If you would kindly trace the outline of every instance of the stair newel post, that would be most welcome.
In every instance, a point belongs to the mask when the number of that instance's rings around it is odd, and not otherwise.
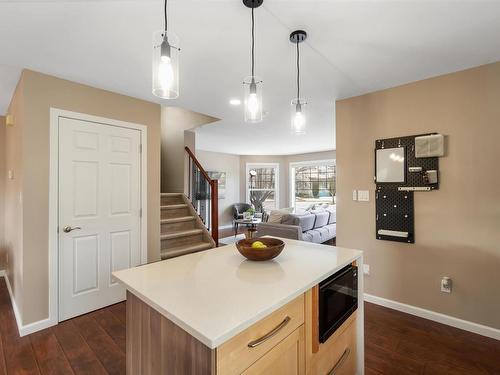
[[[219,234],[218,227],[219,229],[218,220],[218,180],[212,180],[210,181],[212,193],[211,191],[211,217],[212,237],[215,242],[217,248],[219,244],[219,238]]]

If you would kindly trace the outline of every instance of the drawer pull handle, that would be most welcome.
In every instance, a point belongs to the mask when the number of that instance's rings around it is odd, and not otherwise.
[[[348,357],[351,351],[349,348],[346,348],[341,357],[332,369],[328,374],[329,375],[335,375],[336,373],[342,366]]]
[[[291,321],[291,318],[287,315],[284,320],[282,322],[269,332],[260,338],[255,340],[248,343],[248,347],[250,348],[254,348],[260,345],[266,341],[273,337]]]

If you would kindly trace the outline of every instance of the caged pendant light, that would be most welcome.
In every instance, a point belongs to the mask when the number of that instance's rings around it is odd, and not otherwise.
[[[153,33],[152,80],[152,91],[155,96],[165,99],[176,99],[179,95],[179,37],[173,33],[168,31],[167,6],[167,0],[164,0],[164,30]]]
[[[306,124],[305,107],[307,103],[304,99],[300,98],[300,55],[299,44],[307,39],[307,35],[306,31],[301,30],[296,30],[290,34],[290,41],[296,45],[296,56],[297,78],[296,82],[297,84],[297,93],[296,98],[293,99],[291,103],[291,130],[293,134],[301,135],[306,133]]]
[[[243,83],[244,89],[244,96],[245,100],[244,104],[245,112],[245,122],[254,123],[262,122],[263,113],[262,106],[262,81],[259,77],[255,76],[255,32],[254,9],[262,5],[263,0],[243,0],[244,5],[251,9],[251,76],[245,78]]]

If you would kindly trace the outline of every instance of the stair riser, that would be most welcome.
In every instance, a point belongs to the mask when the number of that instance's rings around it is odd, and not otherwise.
[[[186,207],[184,208],[179,208],[166,210],[164,209],[161,210],[161,219],[176,218],[180,217],[191,216],[191,214],[188,208]]]
[[[195,226],[195,222],[196,221],[192,220],[191,221],[179,222],[177,223],[161,224],[161,234],[167,234],[185,230],[193,229],[197,228]]]
[[[182,196],[162,196],[161,199],[161,205],[166,205],[181,204],[185,203],[182,198]]]
[[[168,248],[176,247],[178,246],[189,245],[194,244],[198,242],[202,242],[203,236],[201,233],[199,234],[171,239],[169,239],[161,240],[161,248],[163,253],[164,250],[168,251]]]

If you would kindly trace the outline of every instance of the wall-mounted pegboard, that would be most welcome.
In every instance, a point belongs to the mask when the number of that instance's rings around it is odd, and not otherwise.
[[[423,191],[430,191],[439,189],[439,157],[416,157],[415,138],[437,134],[429,133],[418,135],[375,140],[375,170],[376,196],[376,239],[410,243],[415,243],[414,222],[414,192]],[[378,169],[377,164],[377,156],[382,159]],[[384,156],[389,166],[385,168]],[[387,172],[390,168],[396,168],[396,170]],[[376,150],[385,150],[380,152]]]
[[[376,237],[380,240],[387,240],[410,243],[414,243],[414,199],[412,191],[386,190],[377,191],[375,195],[376,201]]]
[[[404,147],[406,155],[405,159],[406,167],[406,178],[404,183],[396,182],[380,183],[376,182],[377,186],[377,190],[382,189],[404,189],[416,191],[434,190],[439,189],[439,157],[416,158],[415,153],[415,138],[436,133],[425,134],[410,136],[376,140],[375,145],[375,151],[381,149],[386,149]],[[437,171],[437,183],[428,183],[426,180],[426,172],[432,170]],[[414,168],[422,170],[415,172],[410,172]],[[375,157],[375,163],[377,162]]]

